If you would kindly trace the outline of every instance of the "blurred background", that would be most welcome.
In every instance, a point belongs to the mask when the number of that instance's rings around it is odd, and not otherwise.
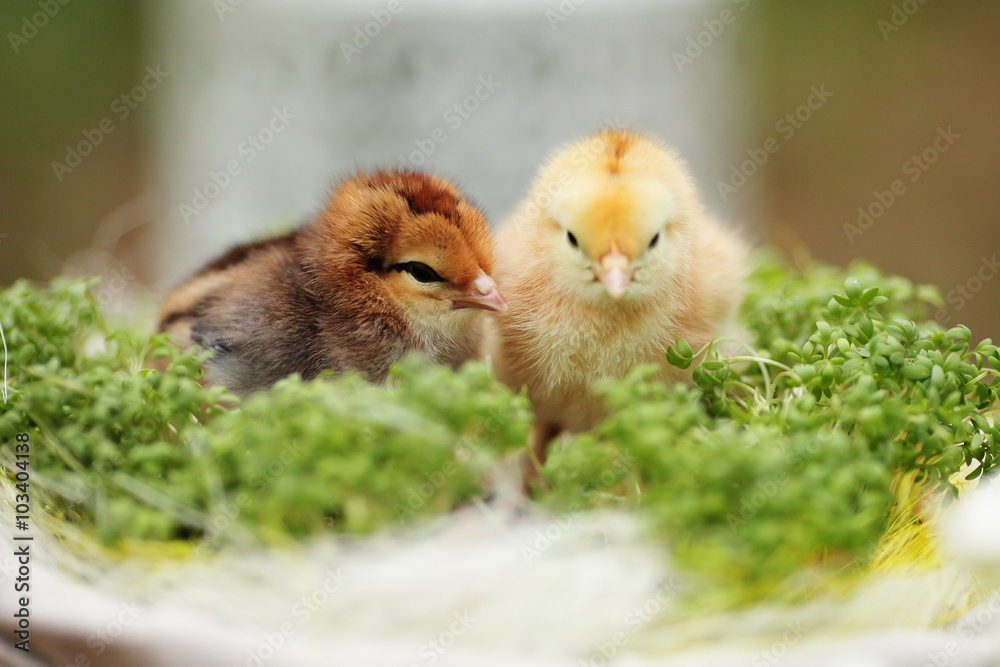
[[[968,323],[977,337],[1000,338],[1000,122],[1000,3],[981,1],[845,0],[836,3],[769,0],[337,0],[7,0],[0,13],[0,285],[22,276],[42,280],[61,273],[101,275],[98,298],[112,309],[154,304],[157,296],[225,247],[303,219],[320,207],[331,183],[358,168],[413,166],[449,175],[498,222],[511,210],[545,155],[558,146],[609,122],[648,130],[679,150],[691,165],[708,207],[759,242],[842,265],[860,256],[890,272],[939,286],[947,299],[935,316],[943,324]]]

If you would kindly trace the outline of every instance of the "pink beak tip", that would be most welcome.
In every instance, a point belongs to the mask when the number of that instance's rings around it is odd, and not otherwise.
[[[472,288],[471,293],[452,298],[454,308],[478,308],[502,313],[507,310],[507,303],[497,287],[494,280],[482,271],[472,282]]]
[[[617,251],[611,251],[602,258],[598,275],[608,294],[615,299],[621,298],[625,293],[631,280],[631,274],[630,263],[626,255]]]

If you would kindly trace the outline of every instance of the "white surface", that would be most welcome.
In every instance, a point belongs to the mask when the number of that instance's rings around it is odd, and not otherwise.
[[[322,540],[307,548],[277,550],[231,549],[220,555],[155,567],[142,561],[110,562],[98,556],[71,555],[36,527],[32,564],[32,655],[65,665],[88,658],[98,665],[155,667],[257,664],[247,658],[272,642],[281,645],[263,664],[284,666],[339,665],[432,665],[456,666],[531,665],[556,667],[605,664],[600,652],[614,650],[614,666],[644,666],[921,667],[943,663],[953,667],[986,667],[1000,664],[1000,590],[972,609],[968,608],[976,574],[957,561],[936,570],[879,577],[844,599],[821,598],[794,608],[765,607],[701,618],[675,614],[676,599],[669,591],[689,584],[667,570],[665,554],[645,544],[633,520],[620,514],[577,516],[568,521],[539,516],[516,518],[472,509],[451,515],[418,535]],[[1,481],[0,550],[12,554],[10,488]],[[0,628],[8,637],[14,596],[0,594]],[[4,557],[0,587],[12,588],[11,557]],[[468,625],[449,637],[457,617],[469,619]],[[433,639],[450,645],[439,653],[428,647]],[[1000,499],[985,494],[995,513],[1000,515]],[[526,559],[526,548],[540,547],[537,558]],[[938,620],[950,613],[956,620],[942,628]],[[302,604],[311,597],[315,604],[307,615]],[[993,568],[1000,564],[1000,552],[989,557]],[[657,590],[665,583],[673,587],[657,598]],[[549,546],[538,535],[550,534]]]

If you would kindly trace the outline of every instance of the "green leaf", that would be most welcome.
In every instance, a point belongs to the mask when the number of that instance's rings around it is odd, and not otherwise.
[[[957,339],[969,342],[971,338],[971,331],[968,327],[961,325],[948,330],[945,334],[945,337],[952,339]]]
[[[836,302],[842,306],[847,307],[854,305],[854,301],[845,296],[838,294],[834,294],[832,297]]]
[[[673,366],[683,369],[687,369],[692,363],[692,359],[685,357],[678,353],[675,348],[672,347],[667,349],[667,361]]]
[[[928,378],[931,373],[930,369],[922,365],[913,364],[907,366],[902,369],[901,374],[906,378],[912,380],[922,380]]]
[[[862,290],[860,282],[855,277],[851,276],[846,279],[844,283],[844,288],[847,296],[854,304],[859,303],[862,296]]]

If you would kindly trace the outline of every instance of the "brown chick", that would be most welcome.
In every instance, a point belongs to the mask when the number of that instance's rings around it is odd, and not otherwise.
[[[476,308],[501,312],[506,305],[491,276],[495,264],[492,241],[486,217],[444,178],[406,171],[383,171],[351,177],[337,186],[324,210],[302,228],[282,236],[235,247],[200,270],[166,297],[160,312],[160,328],[176,337],[184,347],[194,344],[216,351],[204,368],[207,383],[225,385],[240,396],[259,390],[294,372],[309,380],[323,370],[360,371],[375,383],[385,380],[390,365],[412,350],[453,368],[475,355],[481,337]]]
[[[684,164],[676,155],[649,138],[627,131],[610,128],[560,150],[542,167],[528,195],[502,227],[497,238],[497,282],[509,302],[509,310],[494,317],[495,328],[484,346],[497,376],[512,388],[526,387],[537,417],[531,439],[537,455],[543,462],[547,443],[562,430],[576,432],[588,429],[606,413],[601,402],[590,390],[596,379],[622,377],[637,363],[661,363],[663,380],[686,380],[689,373],[666,365],[666,351],[681,337],[696,350],[712,339],[740,302],[745,275],[746,244],[705,214]]]

